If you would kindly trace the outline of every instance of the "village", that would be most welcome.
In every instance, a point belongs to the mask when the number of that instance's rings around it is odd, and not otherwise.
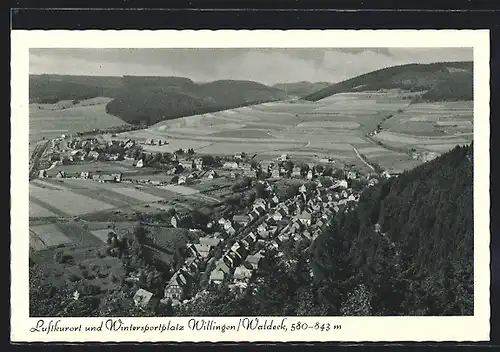
[[[253,202],[243,209],[233,213],[226,211],[224,215],[210,220],[206,225],[207,232],[197,229],[191,229],[200,234],[198,240],[187,243],[182,265],[173,274],[164,289],[163,297],[155,297],[154,293],[139,287],[134,297],[134,303],[143,310],[154,303],[178,305],[187,302],[211,287],[224,284],[229,286],[234,293],[240,293],[258,279],[263,270],[262,263],[265,249],[272,249],[280,261],[290,268],[295,259],[286,256],[284,248],[300,243],[304,248],[310,247],[336,214],[356,206],[363,188],[375,185],[381,177],[390,177],[388,173],[362,175],[354,170],[344,170],[337,172],[334,161],[328,158],[317,159],[317,163],[302,163],[296,166],[285,153],[275,160],[263,160],[257,161],[243,153],[235,153],[232,158],[222,158],[196,154],[192,149],[178,151],[174,153],[144,153],[141,143],[131,140],[121,140],[90,138],[84,139],[63,137],[52,142],[48,155],[52,168],[58,165],[91,165],[93,161],[117,162],[130,160],[134,168],[141,169],[146,167],[161,168],[165,180],[149,180],[147,174],[138,179],[130,180],[120,172],[114,173],[82,171],[78,173],[58,171],[55,178],[78,178],[99,182],[122,183],[147,183],[153,186],[172,184],[187,186],[206,180],[225,178],[235,187],[241,179],[249,181],[246,187],[258,186],[261,190]],[[169,226],[176,228],[189,228],[188,214],[176,213],[171,217]],[[278,193],[276,184],[282,179],[297,180],[296,192]],[[38,178],[48,178],[47,170],[41,170]],[[132,273],[129,279],[133,281],[137,273]],[[155,144],[150,139],[143,144]],[[159,145],[168,141],[157,141]],[[359,187],[352,186],[356,181]]]

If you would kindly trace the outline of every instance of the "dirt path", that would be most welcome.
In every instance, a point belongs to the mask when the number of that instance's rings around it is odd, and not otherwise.
[[[365,160],[359,153],[358,151],[355,147],[351,145],[351,146],[355,152],[358,158],[368,167],[372,170],[375,171],[375,168],[367,162]]]

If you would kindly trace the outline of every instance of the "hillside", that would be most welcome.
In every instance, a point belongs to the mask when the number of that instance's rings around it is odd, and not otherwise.
[[[316,82],[300,81],[302,82],[286,83],[278,83],[272,86],[273,87],[285,91],[290,95],[293,95],[301,97],[306,96],[313,93],[328,87],[332,83],[324,82]]]
[[[304,99],[312,101],[316,101],[335,94],[349,92],[370,91],[374,91],[382,89],[400,89],[423,93],[422,100],[429,101],[439,101],[472,100],[473,94],[473,62],[447,62],[445,63],[419,64],[410,64],[386,68],[378,70],[349,79],[329,86],[323,89],[308,95]]]
[[[357,207],[349,212],[337,214],[326,231],[317,238],[310,251],[304,248],[293,247],[290,254],[296,259],[295,264],[288,267],[280,263],[276,256],[269,252],[265,253],[266,265],[256,287],[250,288],[239,297],[232,295],[225,285],[181,308],[175,314],[182,316],[208,316],[229,315],[281,316],[354,315],[362,316],[453,315],[473,315],[473,214],[472,175],[473,171],[472,146],[457,148],[398,177],[389,179],[364,191]],[[313,265],[313,279],[309,274],[309,263]]]
[[[30,80],[29,95],[30,103],[54,103],[61,100],[81,100],[96,97],[108,97],[113,99],[106,107],[106,112],[119,117],[127,123],[136,124],[143,122],[153,124],[163,120],[233,108],[269,101],[284,99],[286,95],[281,90],[251,81],[235,81],[227,80],[198,84],[185,77],[146,77],[134,76],[112,77],[69,76],[49,75],[31,75]]]

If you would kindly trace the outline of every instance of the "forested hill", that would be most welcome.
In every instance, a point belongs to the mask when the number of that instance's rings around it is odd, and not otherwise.
[[[473,96],[473,62],[441,62],[443,63],[419,64],[410,64],[391,67],[378,70],[361,75],[329,86],[311,94],[307,95],[304,99],[312,101],[316,101],[335,94],[349,92],[370,91],[374,91],[382,89],[400,89],[423,93],[417,97],[425,101],[441,101],[472,100]]]
[[[146,77],[140,76],[106,77],[51,75],[30,75],[29,98],[31,103],[53,103],[63,100],[81,100],[101,96],[113,98],[106,108],[106,112],[119,117],[128,123],[136,124],[140,123],[153,124],[163,120],[233,108],[265,102],[284,99],[287,95],[279,89],[251,81],[241,81],[225,80],[199,84],[185,77]]]
[[[278,83],[272,86],[274,87],[287,92],[288,94],[297,96],[302,97],[311,94],[327,87],[331,85],[331,83],[325,82],[316,82],[300,81],[302,82],[286,83]]]
[[[473,315],[473,250],[474,246],[473,223],[473,147],[458,147],[434,160],[367,190],[361,196],[358,207],[354,211],[335,217],[330,230],[318,239],[314,261],[317,282],[327,285],[325,299],[338,298],[330,303],[336,306],[344,304],[350,300],[350,304],[363,304],[375,315]],[[356,297],[342,298],[345,292],[357,293]]]
[[[293,246],[285,250],[285,256],[294,258],[294,263],[288,266],[280,262],[276,253],[265,251],[266,266],[256,287],[250,287],[240,296],[235,295],[224,285],[180,308],[176,314],[186,316],[254,315],[259,316],[344,316],[473,315],[473,283],[473,159],[472,146],[459,147],[398,177],[386,180],[364,191],[357,207],[346,213],[338,213],[324,233],[318,237],[311,247]],[[310,275],[311,265],[314,276]]]

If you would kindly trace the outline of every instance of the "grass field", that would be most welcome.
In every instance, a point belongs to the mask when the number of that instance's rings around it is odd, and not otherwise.
[[[120,279],[125,274],[120,259],[113,257],[101,255],[106,252],[102,247],[89,248],[67,247],[42,250],[30,254],[30,259],[39,266],[43,275],[41,284],[51,284],[56,287],[67,287],[71,292],[75,285],[86,284],[94,285],[99,287],[102,293],[108,291],[120,288]],[[62,252],[66,259],[64,263],[57,262],[54,258],[57,252]]]
[[[30,143],[38,141],[44,138],[53,138],[58,137],[62,134],[70,134],[78,132],[94,130],[94,128],[101,129],[116,126],[125,125],[126,123],[118,117],[107,114],[105,110],[106,104],[112,99],[100,97],[87,100],[82,100],[79,104],[74,105],[69,101],[62,101],[56,104],[30,104],[29,113],[29,125]]]

